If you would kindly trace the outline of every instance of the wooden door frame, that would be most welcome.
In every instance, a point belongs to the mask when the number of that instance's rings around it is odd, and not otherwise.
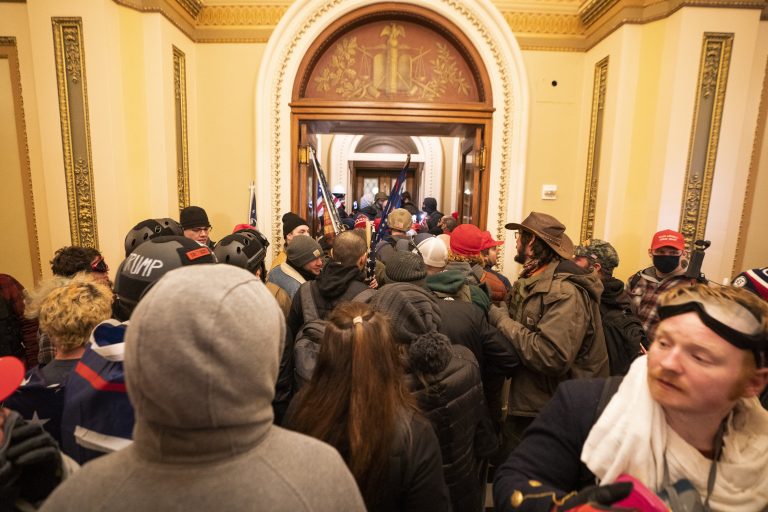
[[[323,112],[318,112],[316,106],[291,104],[291,132],[292,136],[291,155],[291,211],[300,212],[302,196],[306,200],[300,188],[306,177],[299,165],[299,155],[302,150],[299,135],[302,124],[320,121],[332,121],[336,122],[351,121],[355,122],[374,121],[378,124],[391,122],[412,124],[435,123],[443,125],[449,125],[457,137],[461,132],[467,137],[475,137],[469,133],[469,128],[482,127],[483,131],[482,144],[485,149],[485,169],[479,172],[486,173],[481,182],[479,215],[475,222],[482,230],[486,229],[488,218],[487,208],[490,185],[489,175],[492,138],[492,109],[483,112],[479,109],[473,109],[469,112],[459,110],[434,112],[426,109],[415,112],[411,109],[389,109],[384,112],[380,109],[366,109],[362,112],[351,114],[346,107],[326,107]],[[306,135],[311,138],[312,133]]]

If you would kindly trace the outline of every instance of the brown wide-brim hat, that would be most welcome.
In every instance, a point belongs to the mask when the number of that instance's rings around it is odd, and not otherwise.
[[[572,259],[574,256],[574,245],[570,238],[565,234],[565,226],[552,216],[544,213],[536,212],[531,212],[522,223],[509,223],[504,226],[508,230],[524,230],[532,233],[542,240],[560,256],[565,259]]]

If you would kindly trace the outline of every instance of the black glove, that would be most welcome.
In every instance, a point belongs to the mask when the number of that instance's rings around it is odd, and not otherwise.
[[[35,503],[45,499],[62,480],[62,458],[56,441],[38,424],[32,424],[20,418],[15,423],[11,432],[10,445],[5,453],[6,457],[13,465],[15,471],[19,472],[18,486],[20,491],[20,496],[31,503]]]
[[[14,468],[12,463],[7,457],[7,450],[11,442],[11,433],[19,416],[18,414],[12,411],[8,411],[8,415],[5,418],[1,435],[3,440],[0,443],[0,510],[6,510],[15,500],[18,494],[18,489],[17,484],[20,472]],[[0,415],[4,413],[0,410]]]
[[[631,492],[634,485],[630,482],[620,482],[603,486],[593,486],[585,488],[577,494],[565,500],[561,506],[557,507],[557,511],[564,511],[573,510],[586,505],[591,506],[590,510],[623,510],[625,509],[609,507],[610,505],[627,497]]]

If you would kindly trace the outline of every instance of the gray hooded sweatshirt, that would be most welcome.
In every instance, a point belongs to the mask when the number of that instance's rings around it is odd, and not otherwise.
[[[352,475],[335,449],[317,440],[274,426],[271,404],[285,329],[283,316],[275,300],[258,278],[239,268],[224,264],[189,266],[169,272],[143,298],[133,314],[126,335],[125,363],[128,392],[136,413],[132,446],[92,461],[58,487],[44,505],[43,510],[101,511],[182,510],[362,511],[366,510]]]

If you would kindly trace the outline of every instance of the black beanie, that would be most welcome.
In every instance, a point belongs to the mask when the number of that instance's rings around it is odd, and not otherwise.
[[[203,208],[196,206],[189,206],[180,211],[180,223],[183,230],[199,227],[206,227],[210,226],[209,220],[207,214]]]
[[[300,226],[304,225],[308,225],[307,221],[296,214],[292,212],[289,212],[284,214],[282,218],[283,226],[283,236],[284,238],[295,229]]]
[[[433,295],[425,288],[409,283],[392,283],[382,287],[375,293],[371,302],[374,310],[385,314],[392,320],[391,325],[395,338],[402,343],[410,343],[421,335],[437,330],[440,324],[441,316],[439,307]]]
[[[423,287],[426,283],[426,266],[421,256],[410,252],[397,251],[388,258],[385,268],[385,273],[386,283],[407,282]]]

